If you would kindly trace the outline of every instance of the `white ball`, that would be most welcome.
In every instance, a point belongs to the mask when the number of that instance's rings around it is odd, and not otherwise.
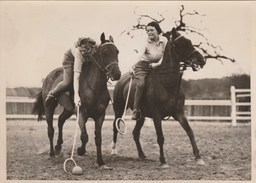
[[[72,171],[72,174],[77,175],[81,175],[82,173],[82,168],[79,166],[75,166]]]

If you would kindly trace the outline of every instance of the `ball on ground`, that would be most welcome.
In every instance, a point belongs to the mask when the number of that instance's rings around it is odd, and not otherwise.
[[[82,173],[82,168],[79,166],[75,166],[72,170],[72,174],[77,175],[81,175]]]

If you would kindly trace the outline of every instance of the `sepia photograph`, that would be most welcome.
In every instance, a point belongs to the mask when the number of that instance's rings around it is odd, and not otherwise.
[[[256,3],[252,1],[0,1],[0,25],[1,127],[0,178],[1,182],[17,182],[21,181],[44,182],[69,182],[73,181],[84,182],[160,181],[173,182],[256,182],[255,145],[255,108],[252,104],[255,98],[255,85],[256,15]]]

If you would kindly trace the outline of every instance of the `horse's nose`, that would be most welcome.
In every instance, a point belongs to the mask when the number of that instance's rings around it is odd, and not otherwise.
[[[119,69],[116,75],[116,78],[114,79],[119,80],[121,77],[121,71]]]
[[[113,79],[115,80],[119,80],[121,76],[121,72],[118,67],[114,72],[113,75]]]

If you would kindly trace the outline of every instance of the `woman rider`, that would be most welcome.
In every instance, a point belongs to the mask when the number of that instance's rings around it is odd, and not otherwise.
[[[134,100],[134,103],[132,119],[136,120],[140,118],[140,111],[139,106],[144,87],[145,83],[145,79],[148,74],[150,73],[151,69],[154,69],[158,67],[162,62],[166,44],[167,44],[167,38],[163,36],[159,35],[163,32],[162,31],[158,23],[154,21],[149,23],[148,23],[146,27],[146,32],[148,36],[148,38],[141,57],[140,56],[139,62],[135,64],[134,69],[136,88]]]
[[[83,63],[90,61],[91,56],[96,52],[96,42],[90,38],[79,38],[78,40],[73,47],[68,50],[64,55],[64,59],[62,64],[63,66],[63,81],[62,81],[54,88],[49,92],[45,101],[48,106],[52,101],[56,100],[61,93],[66,91],[72,84],[73,82],[74,92],[74,102],[76,106],[79,104],[80,100],[79,93],[78,95],[79,85],[80,74],[81,72]]]

